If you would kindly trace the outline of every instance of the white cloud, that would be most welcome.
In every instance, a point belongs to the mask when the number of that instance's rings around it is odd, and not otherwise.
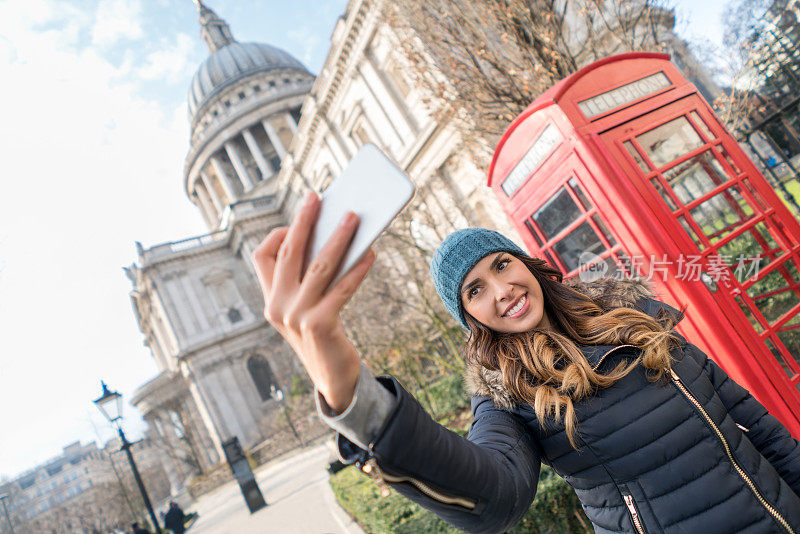
[[[92,30],[92,44],[103,47],[111,46],[122,40],[134,40],[143,37],[141,10],[142,6],[140,0],[101,0],[96,11],[94,24]]]
[[[140,96],[137,68],[142,59],[126,56],[120,67],[106,59],[96,46],[76,47],[76,35],[88,36],[94,22],[58,0],[3,0],[0,7],[0,77],[4,82],[0,111],[4,123],[0,131],[4,168],[0,201],[0,340],[0,406],[21,406],[20,410],[5,410],[0,418],[4,428],[13,428],[15,439],[0,436],[0,473],[13,473],[59,451],[57,447],[71,440],[91,437],[80,417],[98,391],[101,376],[129,398],[132,390],[157,372],[144,346],[126,295],[131,288],[120,268],[135,260],[134,240],[150,245],[203,232],[204,224],[182,191],[182,164],[188,145],[188,127],[184,109],[180,121],[174,108]]]
[[[179,33],[174,42],[163,41],[160,47],[145,58],[144,64],[138,71],[138,75],[144,80],[162,80],[173,84],[184,79],[185,75],[195,68],[191,60],[195,42],[190,36],[184,33]]]

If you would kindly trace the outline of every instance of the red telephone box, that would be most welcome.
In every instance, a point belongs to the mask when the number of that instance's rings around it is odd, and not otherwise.
[[[687,303],[686,317],[678,327],[683,335],[707,353],[783,422],[795,437],[800,437],[800,226],[716,116],[707,102],[670,62],[667,54],[631,53],[606,58],[585,67],[552,87],[517,117],[500,140],[489,171],[489,183],[531,252],[561,269],[567,277],[600,273],[648,278],[664,301],[676,307]]]

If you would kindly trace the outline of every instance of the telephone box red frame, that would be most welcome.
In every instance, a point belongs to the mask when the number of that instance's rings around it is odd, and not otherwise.
[[[649,278],[660,299],[676,307],[687,305],[686,316],[677,329],[691,342],[700,347],[773,413],[798,438],[800,433],[800,226],[698,91],[662,53],[628,53],[607,58],[587,66],[550,88],[514,120],[497,145],[487,180],[530,252],[558,266],[568,278],[588,270]],[[583,264],[575,256],[580,244],[594,249]],[[743,270],[737,279],[734,258]],[[724,266],[719,262],[728,252],[730,257]]]

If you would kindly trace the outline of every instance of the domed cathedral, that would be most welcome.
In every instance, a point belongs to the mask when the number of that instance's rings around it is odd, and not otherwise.
[[[262,206],[276,193],[275,180],[297,128],[302,102],[312,86],[314,78],[301,63],[284,51],[264,43],[240,43],[233,38],[229,26],[202,2],[198,1],[202,37],[211,53],[194,75],[189,92],[188,106],[191,129],[191,148],[185,162],[185,182],[186,192],[202,213],[211,231],[218,231],[228,226],[233,215],[240,215],[242,204]],[[261,196],[262,202],[254,202]]]
[[[282,213],[286,193],[275,187],[298,123],[300,107],[315,79],[291,54],[267,44],[237,42],[226,22],[201,1],[197,1],[202,37],[211,52],[193,77],[188,98],[191,145],[185,164],[184,180],[186,193],[205,218],[209,234],[145,248],[137,242],[138,261],[125,270],[133,285],[131,296],[136,319],[160,371],[158,375],[138,389],[132,401],[149,424],[148,433],[162,444],[171,460],[166,466],[174,492],[181,489],[190,475],[206,471],[224,460],[221,443],[235,436],[245,448],[252,449],[286,424],[282,416],[279,390],[287,394],[303,371],[289,348],[263,318],[260,290],[250,262],[251,252],[269,230],[287,220]]]

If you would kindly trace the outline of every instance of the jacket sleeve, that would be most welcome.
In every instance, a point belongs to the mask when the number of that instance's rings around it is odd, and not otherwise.
[[[468,437],[464,438],[433,421],[414,398],[392,377],[379,377],[380,383],[396,397],[397,402],[383,427],[365,451],[343,436],[338,436],[339,454],[346,463],[354,463],[379,482],[388,484],[401,494],[431,511],[448,523],[467,532],[492,533],[508,530],[523,517],[534,498],[541,462],[541,451],[523,422],[511,413],[497,409],[488,397],[473,397],[472,404],[474,419]]]
[[[760,453],[765,457],[797,495],[800,496],[800,441],[793,438],[785,427],[761,404],[745,389],[728,376],[723,369],[698,348],[693,346],[692,352],[703,366],[720,398],[734,421],[748,429],[747,436]]]

